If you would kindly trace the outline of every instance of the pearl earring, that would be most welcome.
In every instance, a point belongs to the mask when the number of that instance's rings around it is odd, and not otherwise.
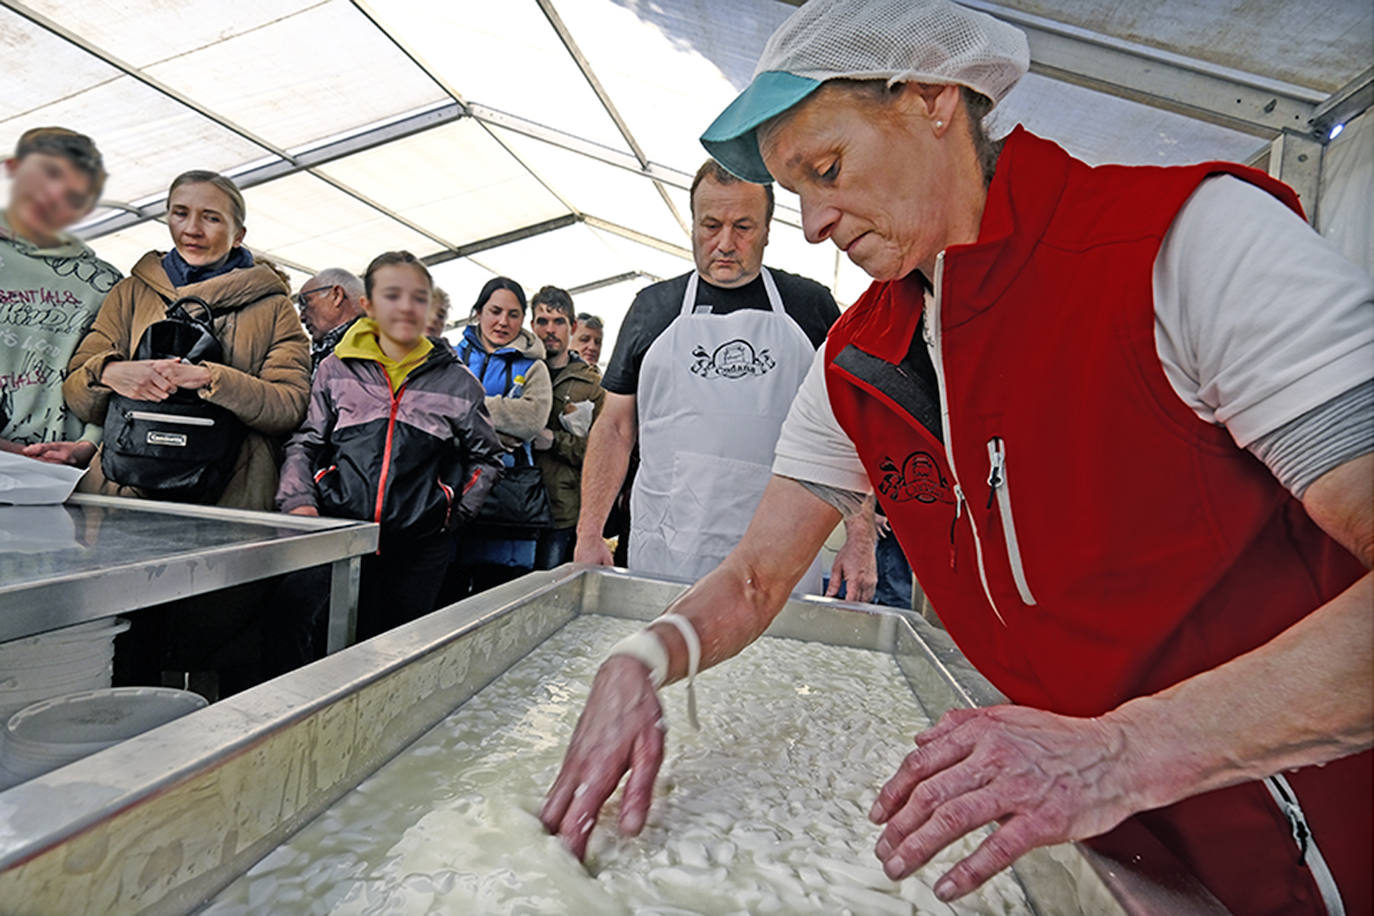
[[[942,129],[944,125],[943,120],[938,119],[934,122],[936,129]]]

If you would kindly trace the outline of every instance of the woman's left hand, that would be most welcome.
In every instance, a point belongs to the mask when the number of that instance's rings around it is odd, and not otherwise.
[[[193,390],[203,388],[209,385],[211,381],[211,375],[209,369],[201,365],[178,362],[170,366],[165,374],[180,388]]]
[[[26,446],[22,449],[22,453],[29,457],[49,462],[83,468],[88,467],[97,447],[91,442],[82,440],[74,442],[66,441],[39,443]]]
[[[926,864],[937,852],[970,832],[997,821],[1000,825],[969,855],[936,882],[936,895],[946,902],[972,891],[1032,848],[1100,835],[1149,805],[1138,802],[1131,788],[1133,767],[1124,728],[1103,719],[1074,718],[1016,705],[982,709],[949,711],[935,727],[915,736],[918,748],[907,756],[894,776],[881,790],[869,818],[886,826],[874,850],[891,880],[900,880]]]

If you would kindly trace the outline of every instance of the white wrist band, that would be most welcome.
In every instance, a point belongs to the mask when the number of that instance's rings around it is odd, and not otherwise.
[[[623,655],[629,656],[643,663],[649,670],[651,684],[656,689],[660,687],[666,679],[668,670],[669,658],[667,651],[660,639],[647,629],[643,629],[623,639],[613,646],[608,656]]]
[[[650,623],[664,622],[673,624],[681,632],[688,650],[687,698],[688,702],[688,720],[693,729],[700,729],[694,687],[694,678],[699,668],[701,648],[699,638],[691,622],[680,614],[670,613],[662,615]]]

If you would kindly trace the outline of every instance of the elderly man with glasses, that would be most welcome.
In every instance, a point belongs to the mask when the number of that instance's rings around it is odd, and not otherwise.
[[[326,268],[304,283],[295,297],[303,325],[312,338],[311,350],[312,372],[338,343],[356,318],[362,314],[361,300],[364,292],[362,280],[342,268]]]

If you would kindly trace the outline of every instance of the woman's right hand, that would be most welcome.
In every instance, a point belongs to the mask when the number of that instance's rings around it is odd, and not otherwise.
[[[177,360],[169,359],[152,360],[116,361],[108,363],[102,371],[100,383],[121,395],[138,400],[158,402],[164,400],[178,387],[174,379],[173,367],[177,365]]]
[[[589,836],[603,805],[629,770],[623,793],[618,826],[623,835],[636,835],[642,830],[648,813],[654,782],[664,755],[664,726],[662,709],[645,664],[630,656],[613,656],[604,661],[593,683],[590,697],[576,727],[557,778],[546,798],[539,817],[547,830],[556,835],[579,860],[585,857]]]
[[[317,507],[306,505],[302,505],[289,510],[288,514],[313,517],[318,517],[319,513]]]

